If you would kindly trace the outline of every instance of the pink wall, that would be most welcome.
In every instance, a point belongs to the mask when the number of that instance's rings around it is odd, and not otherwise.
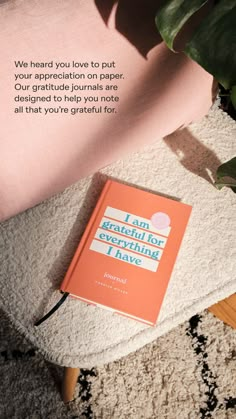
[[[1,89],[0,106],[1,110],[0,163],[0,219],[7,218],[37,203],[63,189],[72,183],[149,142],[158,141],[181,126],[199,118],[207,112],[212,102],[212,77],[201,68],[181,54],[172,54],[159,40],[151,25],[147,25],[148,15],[143,22],[144,27],[134,27],[134,32],[126,36],[122,35],[122,20],[117,19],[119,30],[115,29],[115,11],[114,7],[106,25],[101,16],[105,11],[98,9],[93,1],[71,0],[64,2],[56,0],[44,0],[38,1],[25,0],[6,3],[0,7],[0,23],[1,59],[0,77]],[[15,105],[13,99],[18,93],[14,89],[15,60],[36,61],[81,61],[116,62],[115,72],[124,74],[124,79],[117,80],[119,101],[116,105],[118,113],[112,114],[46,115],[36,114],[14,114]],[[146,30],[146,43],[140,39],[134,35]],[[38,70],[28,69],[28,73],[35,74]],[[96,92],[91,94],[98,96],[102,93]],[[53,80],[54,84],[63,82]],[[107,82],[99,82],[104,86]],[[22,95],[28,94],[22,90]]]

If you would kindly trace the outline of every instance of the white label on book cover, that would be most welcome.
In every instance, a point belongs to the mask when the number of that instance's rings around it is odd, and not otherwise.
[[[105,211],[104,215],[113,218],[113,219],[127,223],[132,226],[139,227],[154,233],[160,234],[164,236],[168,237],[171,229],[171,227],[169,226],[163,229],[158,229],[152,224],[151,220],[120,210],[108,206]]]
[[[145,231],[140,229],[136,227],[132,227],[132,228],[128,225],[124,224],[119,221],[108,219],[110,218],[103,217],[99,226],[99,227],[110,232],[113,232],[121,234],[131,239],[136,239],[144,242],[150,245],[154,245],[160,247],[160,248],[164,248],[167,241],[166,237],[159,236],[150,231]]]
[[[90,250],[92,250],[116,259],[133,265],[142,268],[155,272],[157,269],[159,262],[156,260],[136,254],[136,253],[125,250],[100,241],[95,239],[91,242]]]
[[[148,245],[144,242],[131,239],[129,237],[125,237],[119,234],[111,232],[98,228],[95,235],[95,238],[104,242],[108,244],[113,245],[126,250],[132,251],[138,254],[149,257],[155,260],[160,260],[163,250],[154,246]]]

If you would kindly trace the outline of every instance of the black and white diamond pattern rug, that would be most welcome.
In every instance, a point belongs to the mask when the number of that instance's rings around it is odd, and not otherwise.
[[[202,419],[206,418],[227,419],[236,419],[236,332],[206,311],[193,317],[187,322],[138,351],[120,360],[101,367],[95,367],[91,370],[82,369],[79,378],[74,401],[66,405],[62,403],[57,387],[62,377],[62,368],[50,364],[12,328],[5,315],[1,312],[0,339],[0,419],[88,419]]]

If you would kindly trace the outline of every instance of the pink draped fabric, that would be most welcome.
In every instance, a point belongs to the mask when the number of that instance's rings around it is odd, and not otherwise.
[[[6,219],[36,204],[62,190],[79,179],[88,175],[150,142],[157,141],[180,127],[198,119],[207,113],[212,103],[212,77],[199,66],[183,55],[170,52],[160,40],[148,13],[143,13],[136,8],[133,16],[125,6],[125,2],[106,1],[70,0],[63,2],[58,0],[42,1],[22,0],[3,3],[0,8],[1,67],[0,72],[1,93],[0,102],[1,111],[0,162],[0,220]],[[14,108],[25,103],[14,104],[14,97],[18,95],[28,95],[27,91],[14,91],[14,73],[20,73],[20,69],[15,67],[14,61],[39,62],[84,62],[115,63],[113,69],[104,69],[104,73],[123,74],[121,79],[95,81],[104,87],[108,84],[118,85],[118,90],[111,93],[119,97],[119,102],[106,104],[116,107],[116,113],[64,114],[20,114],[14,112]],[[36,68],[27,68],[24,72],[35,75],[44,69]],[[102,97],[102,91],[95,91],[87,95]],[[33,95],[47,95],[47,90]],[[68,106],[63,97],[62,106]],[[27,80],[21,80],[22,84],[27,85]]]

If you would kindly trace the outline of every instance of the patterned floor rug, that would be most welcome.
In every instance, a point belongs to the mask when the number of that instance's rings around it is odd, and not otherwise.
[[[236,419],[236,332],[224,324],[207,312],[203,312],[159,339],[136,352],[116,362],[90,370],[81,370],[74,401],[66,405],[62,403],[57,389],[62,375],[62,368],[50,364],[14,330],[3,313],[1,313],[0,338],[0,372],[2,379],[0,383],[0,419],[7,419],[109,419],[203,419],[207,418],[226,419]]]

